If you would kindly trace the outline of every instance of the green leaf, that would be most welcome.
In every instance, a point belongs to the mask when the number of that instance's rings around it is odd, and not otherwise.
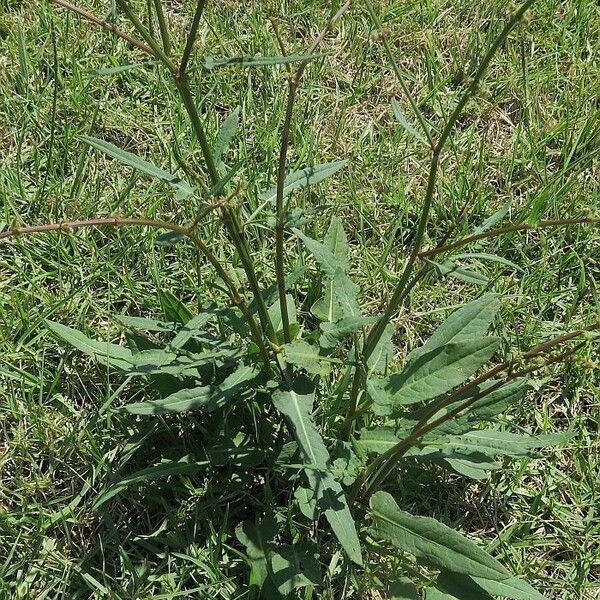
[[[479,226],[473,230],[473,234],[478,234],[487,231],[493,227],[502,220],[503,220],[510,210],[512,201],[509,201],[506,203],[495,212]]]
[[[187,322],[177,333],[169,345],[169,349],[180,349],[192,338],[198,333],[201,332],[205,325],[215,316],[214,313],[204,313],[204,312],[197,315]]]
[[[354,316],[345,317],[336,322],[324,322],[319,325],[322,331],[319,342],[321,347],[326,350],[333,348],[337,346],[348,337],[358,332],[364,327],[375,322],[378,317],[365,317],[358,315]]]
[[[403,112],[399,104],[394,97],[391,102],[393,112],[395,117],[400,125],[409,133],[414,137],[425,144],[429,145],[426,138],[410,124]]]
[[[177,324],[172,322],[165,322],[153,319],[124,315],[118,315],[116,318],[120,323],[130,328],[145,331],[173,333],[177,328]]]
[[[165,398],[125,405],[122,409],[132,414],[145,415],[161,414],[182,412],[202,408],[211,411],[224,405],[233,398],[240,399],[244,396],[247,389],[247,383],[258,375],[258,370],[254,367],[242,365],[218,386],[206,386],[182,389],[170,395]]]
[[[268,314],[279,342],[283,343],[283,322],[281,314],[280,305],[279,301],[277,299],[268,309]],[[294,299],[291,294],[286,294],[286,303],[291,332],[293,337],[298,333],[299,327],[297,319],[297,312]]]
[[[443,440],[442,452],[453,452],[457,451],[480,452],[490,455],[501,455],[520,458],[532,456],[535,449],[562,444],[569,440],[573,435],[569,433],[538,435],[523,435],[489,429],[471,431],[459,436],[448,437]]]
[[[159,374],[178,375],[189,377],[198,377],[196,369],[201,366],[211,363],[217,359],[232,359],[241,353],[240,348],[229,350],[212,350],[199,353],[177,354],[165,349],[156,349],[142,350],[132,355],[132,365],[128,368],[123,370],[128,376],[142,376]]]
[[[422,354],[415,360],[411,361],[401,373],[392,375],[388,380],[386,391],[390,394],[387,406],[379,407],[383,410],[382,414],[389,414],[394,407],[411,404],[431,399],[445,393],[464,382],[476,372],[482,365],[489,361],[501,343],[498,337],[480,337],[471,339],[464,339],[437,347],[431,351]]]
[[[183,234],[175,231],[168,231],[157,236],[154,241],[155,245],[163,247],[168,247],[184,241],[187,237]]]
[[[471,252],[465,253],[454,254],[452,258],[461,260],[464,259],[476,259],[493,262],[507,266],[517,271],[523,272],[525,270],[515,263],[503,257],[494,254],[479,252]]]
[[[347,164],[347,160],[341,160],[328,163],[321,164],[299,170],[292,173],[287,176],[284,181],[283,196],[284,198],[295,192],[308,186],[316,184],[333,175]],[[277,188],[276,186],[260,194],[260,199],[265,202],[274,202],[277,194]]]
[[[344,318],[361,316],[357,298],[359,290],[358,286],[351,281],[347,275],[347,261],[340,258],[339,253],[335,254],[327,244],[321,243],[307,236],[297,229],[292,230],[300,237],[317,262],[325,278],[324,289],[324,296],[311,309],[314,315],[322,320],[330,322],[336,322]],[[331,237],[328,244],[332,243]]]
[[[356,480],[363,465],[361,461],[353,451],[351,445],[347,442],[337,440],[333,453],[333,470],[335,478],[340,481],[345,486],[350,486]]]
[[[185,325],[189,321],[195,316],[191,312],[183,303],[170,292],[166,290],[159,289],[158,293],[161,306],[167,320]]]
[[[151,66],[155,66],[160,63],[157,61],[147,61],[143,62],[105,68],[93,69],[87,71],[87,74],[94,76],[107,76],[119,74],[137,69]]]
[[[489,284],[489,279],[484,275],[474,270],[456,265],[451,259],[448,259],[442,263],[439,263],[435,261],[428,261],[435,265],[441,275],[446,276],[450,276],[466,283],[483,286]]]
[[[168,172],[141,158],[136,155],[121,149],[111,143],[105,141],[91,136],[78,136],[79,140],[91,146],[115,159],[121,163],[134,168],[163,181],[175,188],[186,196],[193,194],[193,188],[186,182],[179,177]]]
[[[121,346],[108,342],[94,340],[86,336],[82,333],[74,329],[56,322],[46,320],[45,322],[47,327],[55,336],[71,345],[83,353],[93,357],[97,361],[107,366],[111,366],[121,370],[126,370],[132,367],[133,359],[131,351]]]
[[[243,165],[243,161],[238,161],[229,170],[211,189],[209,193],[212,197],[216,197],[221,195],[225,189],[226,186],[236,173],[240,170]]]
[[[221,163],[223,155],[227,152],[234,137],[239,127],[240,106],[237,106],[224,120],[218,133],[213,146],[213,155],[216,162]]]
[[[271,557],[270,563],[273,580],[280,594],[287,597],[297,588],[320,585],[319,565],[315,549],[308,544],[295,543],[294,545],[277,546],[278,552],[274,552]]]
[[[383,333],[367,362],[369,374],[378,373],[384,373],[387,369],[393,358],[394,354],[394,348],[392,338],[394,328],[392,323],[388,323],[385,328]]]
[[[498,469],[502,466],[486,455],[480,452],[467,453],[453,452],[433,452],[418,456],[419,460],[432,461],[441,465],[460,475],[476,480],[480,480],[485,479],[488,475],[489,471]]]
[[[263,588],[269,574],[269,565],[268,558],[271,553],[271,543],[277,534],[278,528],[277,524],[272,515],[268,515],[256,524],[246,522],[237,526],[235,532],[238,539],[245,548],[250,565],[250,569],[249,588],[253,591],[259,591]]]
[[[243,56],[220,59],[209,55],[205,56],[203,65],[206,69],[211,70],[217,68],[233,66],[236,67],[248,67],[269,66],[293,63],[322,58],[325,54],[305,54],[303,55],[271,56]]]
[[[437,328],[424,345],[412,351],[408,357],[408,362],[414,361],[424,354],[449,343],[485,335],[500,308],[500,303],[496,294],[485,294],[479,298],[467,304],[453,313]]]
[[[527,379],[520,378],[505,384],[501,387],[476,401],[468,408],[466,413],[442,424],[428,434],[427,439],[435,439],[447,435],[456,435],[468,432],[479,422],[488,420],[500,413],[505,412],[509,407],[517,405],[521,399],[527,386]],[[498,384],[498,380],[490,380],[477,386],[461,396],[457,401],[449,405],[445,411],[440,411],[437,416],[447,413],[471,398],[475,397],[486,390]],[[420,413],[416,412],[417,419]],[[430,407],[426,406],[425,411]]]
[[[435,586],[461,600],[488,600],[491,594],[495,596],[500,596],[517,600],[545,600],[543,596],[527,583],[515,577],[500,581],[496,581],[470,577],[465,575],[447,571],[441,571]]]
[[[306,474],[317,499],[317,506],[325,515],[333,531],[350,559],[357,564],[363,564],[356,527],[340,484],[334,478],[328,468],[329,455],[323,441],[312,420],[311,415],[314,399],[314,388],[308,379],[302,377],[297,379],[293,389],[288,391],[278,390],[273,395],[273,404],[290,422],[294,430],[305,465],[307,465]]]
[[[332,253],[336,260],[337,265],[346,273],[347,273],[350,267],[349,254],[350,252],[345,232],[341,220],[337,217],[333,217],[331,220],[330,225],[324,239],[324,245]]]
[[[294,493],[294,497],[297,501],[300,512],[307,518],[313,521],[316,519],[317,504],[314,492],[310,488],[298,487]]]
[[[530,585],[524,581],[515,577],[500,581],[496,581],[474,576],[472,578],[477,585],[491,594],[517,600],[545,600],[545,597],[538,592]]]
[[[391,495],[380,490],[372,496],[370,502],[370,513],[373,520],[372,535],[390,541],[398,548],[439,567],[461,573],[483,577],[490,580],[499,581],[508,579],[512,576],[501,564],[474,543],[456,531],[429,517],[417,517],[400,509]]]
[[[397,581],[389,583],[385,591],[385,600],[420,600],[420,597],[418,593],[417,588],[413,582],[407,578],[402,578]]]
[[[178,461],[167,460],[160,463],[144,469],[122,479],[98,497],[94,503],[93,508],[96,510],[107,502],[121,493],[131,486],[146,481],[151,481],[176,475],[188,475],[196,473],[202,466],[210,464],[206,461],[201,463],[191,461],[189,457],[185,457]]]
[[[360,439],[355,442],[364,452],[368,453],[383,454],[400,442],[400,440],[395,433],[394,428],[387,426],[380,426],[369,429],[363,428],[360,432]]]
[[[328,365],[321,362],[319,358],[319,354],[318,349],[307,342],[303,340],[296,340],[283,346],[286,361],[304,370],[308,373],[314,375],[323,376],[327,374],[329,370]]]

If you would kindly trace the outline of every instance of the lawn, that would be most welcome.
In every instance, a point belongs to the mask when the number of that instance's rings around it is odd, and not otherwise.
[[[96,339],[124,344],[128,339],[119,314],[170,321],[228,301],[207,262],[191,244],[159,245],[161,231],[140,227],[97,227],[0,239],[0,599],[248,598],[246,557],[234,527],[254,515],[250,496],[263,494],[262,483],[239,495],[235,490],[236,466],[214,458],[205,443],[216,423],[202,415],[142,417],[118,409],[152,393],[146,384],[124,378],[53,336],[45,320],[63,323]],[[385,40],[423,117],[436,128],[446,117],[511,8],[503,2],[424,0],[375,2],[380,28],[359,0],[333,26],[302,78],[292,123],[287,171],[345,158],[347,165],[322,182],[297,192],[291,199],[295,226],[320,240],[333,216],[341,218],[348,240],[350,272],[360,289],[360,305],[369,316],[382,313],[412,248],[427,181],[429,148],[411,131],[417,122],[384,48]],[[186,178],[181,164],[205,177],[201,148],[191,134],[182,101],[164,69],[124,41],[46,0],[0,0],[0,232],[27,226],[113,216],[188,223],[196,218],[198,203],[173,193],[172,186],[119,163],[77,137],[97,137]],[[600,8],[595,0],[539,0],[494,57],[483,82],[458,121],[441,161],[424,247],[473,234],[487,220],[488,227],[571,218],[597,219],[600,209]],[[550,599],[589,600],[600,597],[600,395],[598,342],[592,339],[566,361],[535,372],[524,400],[494,421],[501,428],[543,434],[570,432],[570,439],[527,460],[507,459],[482,479],[472,480],[434,467],[424,470],[408,466],[392,484],[406,509],[456,527]],[[192,54],[190,80],[210,143],[228,116],[239,107],[239,128],[224,158],[228,165],[241,164],[235,175],[239,214],[263,288],[275,282],[273,206],[260,195],[275,184],[288,78],[285,66],[201,68],[206,57],[269,56],[304,53],[331,15],[331,5],[313,0],[238,3],[227,0],[207,5]],[[453,255],[456,265],[421,279],[394,320],[395,365],[400,365],[452,311],[487,292],[498,293],[502,306],[493,328],[505,357],[599,319],[600,237],[597,223],[523,230],[476,241]],[[339,549],[320,554],[321,585],[300,587],[299,598],[387,598],[384,588],[395,575],[423,576],[425,566],[398,553],[372,549],[379,566],[354,571]],[[242,263],[214,214],[199,224],[200,233],[244,295],[250,296]],[[195,1],[164,2],[174,48],[183,48]],[[286,269],[313,265],[296,237],[286,237]],[[81,0],[80,4],[101,18],[113,19],[110,1]],[[184,457],[191,463],[162,477],[145,468]],[[309,276],[296,285],[305,308],[317,299]],[[402,127],[392,109],[392,99],[412,125]],[[321,532],[316,527],[307,534],[319,547]],[[131,3],[141,15],[148,9],[142,0]],[[232,482],[214,474],[226,467]],[[121,15],[115,16],[120,27],[132,31]],[[244,418],[259,419],[250,407]]]

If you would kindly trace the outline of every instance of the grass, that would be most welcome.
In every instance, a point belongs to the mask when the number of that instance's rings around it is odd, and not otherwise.
[[[192,309],[207,300],[224,301],[207,267],[187,245],[158,249],[152,232],[126,229],[81,231],[72,236],[52,234],[0,244],[0,423],[0,598],[239,598],[243,559],[228,528],[244,515],[244,499],[233,497],[227,509],[206,473],[132,482],[109,508],[95,508],[96,498],[124,477],[172,455],[174,445],[200,461],[204,421],[159,418],[152,424],[110,410],[112,406],[143,395],[51,339],[42,322],[50,317],[94,335],[119,336],[118,313],[161,317],[170,293]],[[40,1],[36,8],[18,0],[0,2],[0,221],[32,224],[115,214],[190,220],[195,207],[178,203],[166,187],[118,166],[76,140],[78,134],[96,135],[176,171],[175,153],[196,157],[199,151],[187,131],[183,110],[154,66],[97,77],[92,70],[139,62],[141,57],[123,43]],[[597,67],[599,55],[600,10],[593,0],[539,0],[525,29],[521,27],[494,61],[479,101],[471,103],[445,156],[428,236],[436,242],[468,201],[469,213],[459,224],[458,234],[467,234],[506,203],[513,222],[599,213],[599,132]],[[535,390],[511,419],[535,432],[574,431],[569,444],[526,463],[513,461],[487,481],[473,483],[432,472],[425,479],[398,484],[408,506],[466,530],[551,598],[591,600],[600,596],[598,355],[589,350],[567,364],[538,376]],[[295,200],[307,212],[308,232],[324,228],[321,214],[342,216],[354,251],[354,271],[373,314],[382,309],[408,250],[425,182],[425,150],[395,123],[389,104],[393,96],[410,115],[368,17],[358,3],[326,42],[328,57],[308,67],[293,124],[289,169],[347,157],[351,167]],[[507,349],[530,346],[597,314],[600,241],[596,229],[579,227],[515,234],[467,249],[464,263],[488,279],[482,287],[452,278],[428,279],[411,294],[411,323],[403,312],[396,321],[396,336],[410,347],[418,345],[453,307],[487,287],[504,297],[500,329]],[[499,4],[435,1],[383,4],[380,16],[411,89],[428,119],[446,114],[479,52],[498,26]],[[205,74],[197,88],[212,140],[222,119],[240,104],[243,127],[231,153],[247,164],[239,179],[247,185],[243,216],[256,215],[250,233],[263,280],[273,281],[268,207],[261,210],[257,192],[273,184],[286,82],[283,68],[215,71]],[[307,0],[275,6],[226,2],[226,10],[209,10],[197,44],[215,56],[280,53],[268,19],[275,18],[291,52],[301,51],[329,14],[320,3]],[[387,556],[380,572],[324,587],[318,598],[368,598],[373,581],[397,570],[397,559]],[[216,251],[231,260],[216,223],[207,223],[203,232]],[[189,1],[169,15],[174,31],[184,32]],[[330,580],[341,573],[335,558],[325,568]]]

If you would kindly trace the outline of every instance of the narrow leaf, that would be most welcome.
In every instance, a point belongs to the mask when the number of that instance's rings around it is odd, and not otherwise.
[[[317,506],[325,515],[333,531],[350,559],[358,564],[362,564],[360,545],[354,521],[351,514],[343,491],[339,482],[335,480],[328,468],[329,456],[324,443],[311,418],[311,413],[314,400],[314,389],[309,380],[299,377],[291,391],[276,391],[273,395],[273,404],[290,422],[294,430],[303,458],[303,462],[308,466],[318,468],[306,468],[306,474],[317,499]]]
[[[341,220],[335,216],[331,221],[327,232],[325,236],[324,243],[325,247],[330,250],[330,251],[336,259],[337,264],[346,274],[348,271],[350,266],[349,255],[349,249],[347,239]]]
[[[139,170],[151,176],[159,179],[169,184],[187,196],[192,194],[194,190],[190,185],[179,177],[168,172],[141,158],[136,155],[121,149],[111,143],[105,141],[91,136],[78,136],[78,139],[113,158],[121,163]]]
[[[481,224],[481,225],[474,229],[473,233],[476,234],[484,232],[492,228],[498,223],[503,220],[508,213],[511,207],[511,201],[508,201]]]
[[[387,390],[391,395],[391,406],[411,404],[434,398],[461,384],[474,374],[482,365],[489,361],[499,346],[500,340],[495,337],[479,337],[450,343],[436,348],[419,356],[416,360],[411,361],[401,373],[393,375],[389,378]]]
[[[488,284],[489,280],[485,275],[474,270],[456,265],[452,260],[449,259],[441,263],[429,261],[436,266],[440,274],[444,276],[450,276],[466,283],[482,286]]]
[[[478,576],[495,581],[510,579],[510,573],[497,561],[474,543],[456,531],[429,517],[417,517],[400,509],[391,495],[386,492],[378,491],[371,497],[370,506],[373,523],[372,533],[375,537],[386,539],[401,549],[438,566],[455,572]]]
[[[231,399],[244,397],[244,393],[247,389],[247,383],[258,375],[258,371],[253,367],[242,365],[218,386],[205,386],[193,388],[186,388],[178,391],[165,398],[143,402],[129,404],[124,406],[123,410],[133,414],[144,415],[161,414],[182,412],[202,408],[211,411],[224,405]]]
[[[428,145],[426,138],[410,124],[396,99],[392,97],[391,103],[393,112],[396,119],[401,126],[409,133],[414,137],[425,144]]]
[[[213,156],[217,162],[221,161],[223,156],[227,151],[238,129],[239,125],[240,108],[238,105],[224,120],[218,133],[213,146]]]
[[[303,340],[297,340],[283,346],[286,361],[304,370],[308,373],[314,375],[323,376],[327,374],[329,370],[328,366],[319,360],[319,356],[318,349],[307,342]]]
[[[113,67],[94,69],[87,71],[88,74],[92,76],[107,76],[119,74],[141,68],[158,65],[158,61],[147,61],[133,64],[122,65]]]
[[[544,597],[529,584],[515,577],[511,577],[501,581],[488,580],[447,571],[442,571],[438,577],[437,587],[452,594],[461,600],[482,599],[490,598],[489,594],[496,596],[500,596],[517,600],[544,600]]]
[[[408,358],[409,362],[415,360],[420,356],[435,349],[452,342],[457,342],[463,339],[474,338],[485,335],[500,307],[500,303],[496,294],[485,294],[479,298],[467,304],[454,312],[437,328],[424,345],[412,351]]]
[[[532,456],[534,450],[545,447],[562,444],[569,440],[572,434],[567,433],[539,435],[523,435],[489,429],[471,431],[462,435],[445,438],[442,448],[442,452],[460,450],[474,452],[481,452],[491,455],[501,455],[513,457],[527,457]]]
[[[133,359],[131,351],[121,346],[108,342],[94,340],[86,336],[82,333],[74,329],[56,322],[46,320],[45,322],[48,329],[57,337],[65,341],[80,351],[92,357],[102,364],[124,370],[131,368]]]
[[[299,170],[292,173],[287,176],[284,182],[284,187],[283,196],[284,198],[296,191],[320,182],[334,174],[347,164],[346,159],[332,162],[321,164]],[[278,188],[274,187],[260,194],[260,200],[267,202],[271,202],[275,201]]]
[[[208,464],[208,462],[199,463],[190,461],[187,456],[179,461],[174,461],[168,460],[144,469],[122,479],[98,497],[93,506],[95,511],[107,502],[121,493],[131,486],[146,481],[151,481],[175,475],[189,475],[195,473],[204,465]]]

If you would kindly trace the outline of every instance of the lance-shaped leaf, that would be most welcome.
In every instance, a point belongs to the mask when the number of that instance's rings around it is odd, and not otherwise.
[[[179,177],[168,172],[147,161],[142,159],[136,155],[121,149],[109,142],[90,136],[78,136],[78,139],[115,159],[121,163],[141,171],[151,176],[159,179],[167,183],[178,190],[184,197],[192,194],[194,190],[190,185]]]
[[[293,389],[288,391],[278,390],[273,395],[273,404],[290,422],[294,430],[306,469],[306,474],[317,500],[317,508],[324,513],[333,531],[350,559],[358,564],[362,564],[360,545],[355,525],[340,483],[335,480],[329,469],[329,454],[321,437],[312,420],[311,415],[314,399],[314,388],[307,378],[297,378]]]
[[[133,414],[144,415],[175,413],[203,408],[210,411],[225,405],[229,400],[242,398],[249,393],[247,383],[258,375],[258,370],[254,367],[242,365],[219,385],[215,386],[204,386],[193,388],[186,388],[178,391],[164,398],[150,401],[129,404],[124,406],[123,410]]]
[[[390,394],[389,403],[390,410],[398,406],[411,404],[431,399],[445,393],[464,382],[492,357],[500,342],[499,338],[493,337],[479,337],[470,339],[463,339],[443,345],[421,355],[415,360],[411,361],[403,371],[390,377],[385,390]]]
[[[240,107],[238,106],[226,117],[221,126],[218,133],[213,146],[213,157],[217,163],[221,163],[223,155],[227,152],[239,126]]]
[[[98,509],[104,504],[131,486],[142,482],[163,479],[175,475],[189,475],[195,473],[204,465],[209,465],[208,461],[200,463],[192,461],[187,456],[178,461],[167,460],[156,465],[149,467],[123,478],[98,497],[93,506],[94,509]]]
[[[57,337],[65,341],[80,351],[92,357],[102,364],[124,370],[131,368],[133,360],[131,351],[121,346],[105,341],[101,341],[93,340],[77,330],[53,321],[47,320],[45,322],[48,329]]]
[[[296,340],[283,346],[286,361],[304,370],[308,373],[314,375],[323,376],[327,374],[329,370],[329,366],[320,360],[318,349],[314,346],[303,340]]]
[[[436,584],[436,588],[460,600],[489,600],[490,594],[518,600],[544,600],[544,597],[526,582],[514,577],[499,581],[488,580],[443,570],[438,577]]]
[[[148,318],[124,315],[120,315],[115,318],[121,323],[127,327],[143,331],[160,332],[174,333],[177,329],[177,324],[172,322],[165,322]]]
[[[435,439],[447,435],[456,435],[468,432],[479,422],[488,420],[514,406],[521,400],[527,386],[526,378],[520,378],[506,384],[476,401],[470,406],[464,414],[442,424],[429,433],[426,439]],[[498,384],[498,380],[490,380],[470,390],[456,401],[437,414],[434,418],[454,409],[463,403],[482,394],[492,387]],[[417,411],[414,416],[418,418],[422,411]]]
[[[419,460],[434,462],[460,475],[476,480],[480,480],[485,479],[490,471],[499,469],[501,465],[488,456],[480,452],[474,452],[470,453],[462,452],[443,452],[430,452],[418,456]]]
[[[443,454],[447,452],[451,454],[457,451],[482,452],[488,455],[501,455],[513,457],[530,457],[536,449],[566,443],[573,435],[568,433],[537,435],[523,435],[489,429],[471,431],[462,435],[444,438],[441,448]],[[433,444],[438,444],[434,440]]]
[[[414,350],[409,354],[408,362],[414,361],[424,354],[450,343],[485,335],[500,307],[500,303],[496,294],[486,294],[479,298],[469,303],[453,313],[437,328],[424,345]]]
[[[399,124],[409,133],[417,139],[423,143],[427,145],[428,143],[426,139],[420,132],[416,130],[410,122],[409,122],[396,99],[392,98],[391,104],[394,115]]]
[[[426,560],[438,567],[460,573],[482,577],[495,581],[501,581],[511,578],[510,574],[501,564],[473,542],[466,538],[458,532],[432,518],[414,516],[400,509],[391,495],[386,492],[379,491],[372,496],[370,502],[370,514],[373,519],[372,536],[389,541],[398,548]]]
[[[292,173],[287,176],[284,181],[283,196],[284,198],[297,191],[311,185],[314,185],[333,175],[347,164],[347,160],[341,160],[328,163],[321,164],[299,170]],[[265,202],[271,202],[275,201],[277,193],[276,186],[260,194],[260,199]]]
[[[205,56],[203,65],[206,69],[211,70],[217,68],[233,66],[234,67],[250,67],[271,66],[317,59],[324,56],[324,54],[305,54],[301,55],[271,56],[243,56],[227,58],[216,58],[210,55]]]
[[[321,323],[322,334],[320,338],[320,346],[324,349],[330,349],[335,347],[345,339],[353,334],[358,332],[367,325],[374,323],[378,319],[375,317],[365,317],[358,315],[343,318],[336,322],[327,322]]]
[[[380,426],[369,429],[363,428],[360,432],[360,438],[355,442],[363,452],[369,453],[382,454],[386,452],[395,446],[400,442],[400,438],[395,433],[394,428],[387,426]]]
[[[332,217],[329,227],[324,239],[324,245],[333,255],[336,259],[337,264],[346,274],[350,267],[350,262],[349,257],[350,251],[347,240],[347,237],[343,228],[341,219],[337,217]]]
[[[449,276],[464,282],[466,283],[483,286],[489,283],[488,277],[474,270],[457,265],[453,260],[448,259],[441,263],[431,260],[427,261],[436,266],[439,272],[443,276]]]

